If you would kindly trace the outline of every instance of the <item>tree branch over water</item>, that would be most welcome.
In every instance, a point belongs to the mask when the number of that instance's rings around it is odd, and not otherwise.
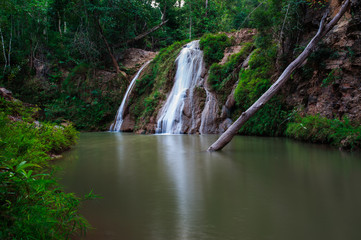
[[[316,34],[309,43],[302,53],[292,62],[288,66],[274,84],[254,103],[251,107],[241,114],[241,116],[219,137],[217,141],[212,144],[208,149],[210,152],[222,150],[233,138],[250,117],[251,117],[271,99],[281,88],[286,82],[289,78],[293,71],[300,67],[307,57],[311,54],[318,43],[336,24],[344,14],[347,10],[350,4],[350,0],[346,0],[343,4],[339,11],[335,16],[329,23],[325,25],[325,21],[329,11],[326,11],[320,23],[319,28]]]

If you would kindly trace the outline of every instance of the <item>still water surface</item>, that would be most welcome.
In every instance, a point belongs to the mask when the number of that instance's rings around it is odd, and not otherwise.
[[[79,195],[85,194],[92,190],[104,198],[89,201],[83,205],[82,212],[95,229],[89,232],[86,239],[157,240],[260,240],[266,239],[283,240],[330,240],[334,239],[357,240],[361,239],[361,155],[340,152],[323,146],[304,144],[285,139],[248,137],[236,137],[223,151],[211,154],[204,151],[218,136],[176,135],[137,135],[117,133],[83,133],[78,144],[72,151],[66,153],[59,164],[62,168],[59,174],[67,191],[75,192]]]

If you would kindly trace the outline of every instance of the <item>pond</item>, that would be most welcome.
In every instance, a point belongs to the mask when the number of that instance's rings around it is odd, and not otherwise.
[[[83,133],[77,146],[72,150],[64,154],[64,158],[57,163],[61,168],[58,174],[67,191],[75,192],[80,196],[88,193],[92,190],[103,198],[84,202],[82,212],[95,229],[88,232],[86,239],[162,240],[254,240],[273,239],[277,240],[336,239],[361,240],[361,153],[346,153],[325,146],[300,143],[287,139],[238,136],[221,152],[209,153],[204,150],[218,137],[214,135],[139,135],[120,133]]]

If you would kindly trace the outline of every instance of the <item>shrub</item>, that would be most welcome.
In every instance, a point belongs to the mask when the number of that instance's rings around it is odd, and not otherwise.
[[[223,33],[219,34],[206,34],[201,37],[200,42],[200,48],[203,50],[204,54],[204,59],[206,63],[208,66],[212,64],[213,63],[219,62],[224,56],[224,52],[225,48],[230,46],[231,44],[231,39],[229,39],[227,35]]]
[[[87,222],[78,212],[79,205],[82,200],[73,194],[64,192],[49,172],[49,163],[50,158],[48,153],[58,153],[68,148],[75,143],[77,137],[77,133],[71,125],[61,127],[48,123],[35,124],[24,121],[11,122],[5,113],[0,113],[0,120],[0,222],[0,239],[68,239],[73,235],[79,233],[84,233],[89,226]]]
[[[327,76],[325,79],[323,79],[321,86],[324,87],[329,86],[327,85],[333,84],[338,80],[342,78],[342,69],[340,68],[335,69],[331,70],[331,71]]]
[[[67,149],[77,141],[77,131],[70,124],[66,126],[59,126],[49,123],[32,122],[33,108],[28,108],[18,100],[8,101],[0,98],[0,148],[0,239],[68,239],[74,235],[84,233],[89,226],[86,220],[79,214],[78,209],[82,200],[71,193],[64,193],[50,172],[51,168],[49,162],[50,158],[49,154],[58,153]],[[17,122],[10,121],[8,115],[14,115],[19,117]]]
[[[1,164],[0,179],[1,183],[0,188],[0,201],[1,205],[0,228],[0,239],[69,239],[75,235],[84,234],[89,225],[85,219],[78,212],[79,205],[82,200],[78,198],[73,194],[63,192],[54,179],[48,174],[41,174],[37,173],[38,165],[31,164],[24,161],[18,164]]]
[[[297,116],[294,122],[289,123],[287,127],[286,134],[287,136],[300,140],[316,143],[325,143],[334,145],[347,150],[353,150],[360,149],[361,145],[361,126],[351,123],[347,117],[342,120],[334,119],[330,119],[323,117],[319,115],[308,115],[304,117]]]

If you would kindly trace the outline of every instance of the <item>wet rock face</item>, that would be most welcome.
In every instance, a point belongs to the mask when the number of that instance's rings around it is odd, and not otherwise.
[[[190,94],[193,94],[192,101],[189,100],[185,102],[183,110],[182,123],[182,133],[193,134],[199,133],[199,129],[201,125],[201,117],[204,106],[206,99],[206,93],[203,87],[199,86],[197,86],[191,90],[194,91]]]
[[[120,130],[123,132],[132,132],[134,129],[135,125],[135,121],[131,116],[129,113],[124,119]]]
[[[354,121],[361,122],[361,6],[360,1],[353,1],[351,8],[339,22],[323,39],[324,48],[331,50],[331,56],[323,60],[321,67],[313,68],[310,80],[304,77],[299,72],[295,74],[294,79],[289,82],[285,92],[287,96],[287,103],[293,106],[303,106],[305,114],[320,114],[329,118],[342,118],[346,116]],[[340,6],[339,1],[331,0],[332,16],[336,13]],[[304,36],[303,42],[310,40]]]

